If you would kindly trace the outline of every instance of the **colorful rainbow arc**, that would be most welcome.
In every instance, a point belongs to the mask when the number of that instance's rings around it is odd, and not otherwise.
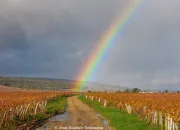
[[[124,28],[125,25],[133,15],[139,7],[143,1],[144,0],[135,0],[131,1],[123,12],[109,27],[102,36],[99,42],[97,42],[97,45],[93,51],[91,52],[87,61],[83,66],[81,70],[77,75],[75,78],[77,81],[81,81],[75,85],[74,88],[75,91],[82,91],[86,83],[94,71],[96,67],[100,64],[104,56],[108,51],[115,43],[115,42],[119,35],[119,33],[121,33]]]

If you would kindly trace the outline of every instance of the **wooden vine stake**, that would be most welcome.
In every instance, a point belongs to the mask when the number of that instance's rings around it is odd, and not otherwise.
[[[30,105],[31,104],[28,104],[25,111],[25,114],[27,114],[28,109]]]
[[[163,116],[162,112],[160,112],[158,113],[159,117],[159,125],[161,128],[162,130],[163,126]]]
[[[3,123],[6,116],[6,113],[8,112],[5,111],[0,125],[0,128],[2,128]]]
[[[157,111],[154,111],[153,120],[153,124],[156,125],[157,125],[158,119],[158,115]]]
[[[130,106],[131,105],[125,104],[128,114],[132,114],[132,107]]]
[[[105,99],[104,101],[104,107],[108,106],[107,105],[107,101]]]
[[[92,102],[94,99],[92,95],[92,97]]]
[[[36,105],[35,110],[35,114],[34,112],[35,116],[37,114],[37,110],[39,103],[39,101]]]

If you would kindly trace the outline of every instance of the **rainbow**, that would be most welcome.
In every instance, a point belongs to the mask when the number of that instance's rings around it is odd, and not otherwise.
[[[105,32],[101,37],[101,39],[95,44],[97,45],[94,49],[90,54],[88,58],[87,62],[82,64],[80,72],[79,71],[75,77],[76,81],[81,81],[77,83],[76,83],[74,87],[74,90],[77,91],[82,91],[82,90],[94,71],[101,62],[103,58],[108,52],[109,49],[113,46],[114,46],[115,42],[122,31],[124,29],[125,25],[134,14],[140,6],[142,4],[143,0],[134,0],[132,1],[130,0],[125,8],[122,12],[116,19],[108,28]]]

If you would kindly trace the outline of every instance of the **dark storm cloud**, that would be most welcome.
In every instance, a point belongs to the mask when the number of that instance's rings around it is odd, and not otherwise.
[[[17,0],[14,1],[10,0],[8,2],[4,0],[4,8],[1,8],[1,12],[0,17],[2,22],[0,23],[1,51],[0,61],[1,69],[0,73],[3,75],[22,75],[27,76],[31,75],[40,76],[46,76],[72,79],[81,60],[81,56],[86,57],[88,53],[99,37],[103,29],[107,26],[110,21],[107,21],[106,16],[110,16],[111,18],[112,13],[107,10],[104,14],[104,9],[109,9],[113,6],[117,6],[118,1],[110,2],[105,2],[101,8],[101,2],[86,2],[79,0],[73,1],[51,1],[47,0],[42,2],[42,0],[34,0],[30,1],[26,0],[25,1]],[[112,11],[116,12],[116,7]],[[108,22],[101,22],[105,20]],[[97,14],[96,12],[100,12]]]
[[[0,75],[21,76],[46,77],[63,78],[72,79],[80,65],[82,61],[87,60],[89,52],[91,52],[106,29],[122,11],[130,0],[110,0],[92,0],[90,1],[78,0],[8,0],[0,0]],[[122,36],[119,36],[119,40],[114,45],[107,56],[105,61],[102,62],[96,72],[92,75],[91,80],[94,81],[113,84],[129,86],[139,86],[142,88],[146,88],[153,85],[156,88],[162,85],[176,83],[175,85],[177,89],[178,80],[180,75],[179,44],[180,24],[180,16],[178,15],[180,2],[177,0],[173,0],[173,2],[169,2],[169,0],[153,0],[151,1],[147,1],[139,8],[137,12],[124,28]]]
[[[1,23],[0,24],[0,49],[1,51],[9,49],[19,50],[23,50],[22,51],[27,49],[28,47],[26,35],[26,33],[19,24],[4,18],[5,19],[1,18],[0,19]]]

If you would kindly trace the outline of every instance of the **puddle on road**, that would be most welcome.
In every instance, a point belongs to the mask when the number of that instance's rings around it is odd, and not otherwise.
[[[48,119],[46,123],[41,126],[37,128],[34,129],[37,130],[49,130],[49,128],[53,128],[54,127],[53,124],[57,122],[61,122],[66,121],[71,119],[71,117],[67,109],[66,112],[61,114],[56,115]]]
[[[96,116],[98,116],[100,118],[104,125],[106,129],[107,130],[109,130],[109,125],[108,121],[104,119],[104,118],[100,116],[101,115],[97,113]]]
[[[67,120],[70,118],[69,112],[68,114],[67,110],[65,113],[56,115],[50,118],[49,121],[52,122],[57,122]]]

